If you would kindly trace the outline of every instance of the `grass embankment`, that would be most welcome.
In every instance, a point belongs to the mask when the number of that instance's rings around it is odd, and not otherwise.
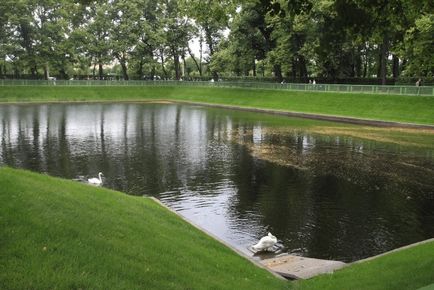
[[[162,100],[160,99],[197,102],[234,106],[280,110],[286,111],[350,117],[378,120],[414,123],[419,124],[434,124],[434,97],[422,96],[380,95],[369,94],[306,92],[255,89],[231,88],[187,87],[174,86],[154,87],[72,87],[50,86],[14,87],[0,87],[0,102],[14,102],[33,101],[37,102],[58,101],[119,101]]]
[[[179,218],[150,199],[130,196],[121,193],[37,174],[25,171],[1,168],[0,176],[0,289],[268,289],[281,289],[289,286],[266,271],[257,267]]]
[[[293,282],[281,281],[262,269],[258,268],[222,245],[185,222],[150,199],[130,196],[102,188],[97,188],[26,171],[7,168],[0,168],[0,289],[244,289],[383,289],[416,289],[434,282],[432,270],[434,266],[434,243],[429,243],[346,268],[332,275],[325,275],[307,281]]]
[[[434,242],[430,242],[396,252],[388,254],[372,260],[359,263],[342,269],[331,275],[324,275],[308,280],[295,283],[295,289],[300,290],[344,290],[348,289],[361,290],[393,290],[406,289],[411,290],[420,288],[434,283]]]

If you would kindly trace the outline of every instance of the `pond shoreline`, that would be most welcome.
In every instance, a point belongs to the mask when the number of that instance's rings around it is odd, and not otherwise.
[[[434,134],[434,125],[401,122],[359,118],[345,116],[329,115],[318,114],[289,111],[261,108],[237,106],[211,103],[186,101],[182,100],[165,99],[143,100],[138,99],[136,100],[91,100],[85,101],[81,100],[77,101],[73,100],[63,101],[59,100],[53,101],[36,101],[4,102],[0,101],[0,105],[15,105],[38,104],[63,104],[67,103],[78,104],[85,104],[89,103],[93,104],[104,103],[130,103],[137,104],[141,103],[170,104],[186,104],[188,105],[235,110],[284,116],[323,121],[329,121],[341,123],[360,125],[367,125],[375,127],[388,128],[419,129],[433,131]]]
[[[177,103],[193,105],[202,105],[200,106],[219,108],[226,109],[247,111],[251,112],[264,113],[292,117],[304,118],[307,119],[325,121],[330,121],[351,124],[364,125],[368,125],[377,127],[392,128],[426,129],[433,130],[434,134],[434,125],[398,122],[367,119],[358,118],[341,116],[327,115],[317,114],[298,112],[284,111],[269,109],[248,107],[234,106],[219,104],[202,103],[198,102],[180,101],[172,101],[172,103]]]
[[[288,276],[286,277],[268,267],[263,263],[254,259],[218,237],[202,227],[194,223],[156,198],[151,196],[145,196],[176,215],[181,219],[202,232],[206,235],[227,247],[240,256],[246,259],[256,266],[269,272],[279,279],[286,280],[290,277],[290,280],[299,279],[294,276]],[[385,256],[407,250],[425,244],[434,242],[434,238],[430,238],[428,239],[410,244],[376,255],[362,259],[349,263],[345,263],[337,261],[325,260],[317,260],[322,261],[340,263],[344,264],[333,271],[327,268],[328,265],[325,266],[323,271],[316,264],[311,264],[312,269],[304,269],[304,271],[312,271],[318,273],[309,277],[308,279],[312,278],[316,276],[326,274],[326,273],[330,274],[341,269],[366,262],[369,262]],[[282,253],[275,256],[284,258],[289,257],[300,257],[298,256],[294,256],[286,253]],[[315,258],[305,257],[301,256],[301,257],[310,260],[316,260]],[[304,268],[307,266],[301,266]]]

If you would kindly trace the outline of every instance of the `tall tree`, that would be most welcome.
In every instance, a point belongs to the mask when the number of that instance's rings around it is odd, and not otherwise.
[[[167,51],[173,60],[173,65],[175,74],[174,76],[178,81],[181,77],[181,67],[180,58],[184,57],[186,53],[186,47],[188,46],[188,42],[190,33],[188,32],[192,29],[188,18],[186,18],[183,9],[183,7],[179,5],[178,1],[170,0],[164,0],[163,3],[165,8],[164,11],[164,28]]]
[[[230,0],[212,1],[214,0],[183,0],[179,2],[185,7],[186,15],[192,18],[199,27],[199,33],[202,34],[208,47],[209,57],[208,62],[210,61],[217,49],[218,44],[221,40],[223,36],[223,31],[228,28],[230,18],[235,11],[236,5],[236,1]],[[214,80],[218,78],[218,71],[211,71]]]
[[[90,1],[90,4],[84,6],[83,17],[82,16],[83,23],[79,23],[74,31],[72,36],[76,44],[76,49],[86,57],[93,68],[93,74],[95,78],[95,69],[98,65],[98,78],[102,79],[104,74],[103,65],[109,63],[112,59],[110,55],[110,30],[112,23],[109,14],[111,12],[110,7],[105,1]]]
[[[140,21],[141,15],[140,4],[140,0],[114,0],[110,3],[109,12],[110,10],[109,16],[111,20],[111,23],[109,31],[110,47],[113,55],[121,66],[124,80],[129,80],[128,70],[127,66],[131,54],[138,42],[140,31]]]

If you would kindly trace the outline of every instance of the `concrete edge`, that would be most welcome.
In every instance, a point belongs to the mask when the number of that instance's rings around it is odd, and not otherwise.
[[[215,240],[230,249],[234,252],[240,256],[244,258],[256,266],[265,270],[270,273],[274,276],[282,280],[286,280],[284,277],[275,272],[256,261],[252,259],[244,253],[240,251],[221,239],[216,236],[205,229],[196,224],[193,223],[174,210],[169,207],[161,202],[161,201],[154,197],[148,196],[144,196],[147,198],[151,199],[164,208],[173,213],[189,224]]]
[[[361,263],[369,261],[394,253],[411,248],[424,244],[432,242],[434,242],[434,238],[430,238],[430,239],[425,240],[411,244],[401,247],[397,248],[387,252],[374,256],[359,260],[349,264],[350,265],[358,264]]]

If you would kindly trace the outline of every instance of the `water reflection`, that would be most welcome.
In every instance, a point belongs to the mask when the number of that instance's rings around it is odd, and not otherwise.
[[[72,105],[0,105],[1,134],[0,163],[25,168],[71,179],[79,175],[95,175],[101,170],[107,178],[106,186],[135,195],[154,195],[185,216],[243,251],[269,230],[282,240],[288,251],[306,256],[351,261],[383,252],[400,246],[434,236],[434,160],[431,149],[415,149],[338,135],[323,136],[298,127],[301,121],[287,121],[285,128],[272,126],[263,121],[263,115],[176,105],[138,104],[76,104]]]

